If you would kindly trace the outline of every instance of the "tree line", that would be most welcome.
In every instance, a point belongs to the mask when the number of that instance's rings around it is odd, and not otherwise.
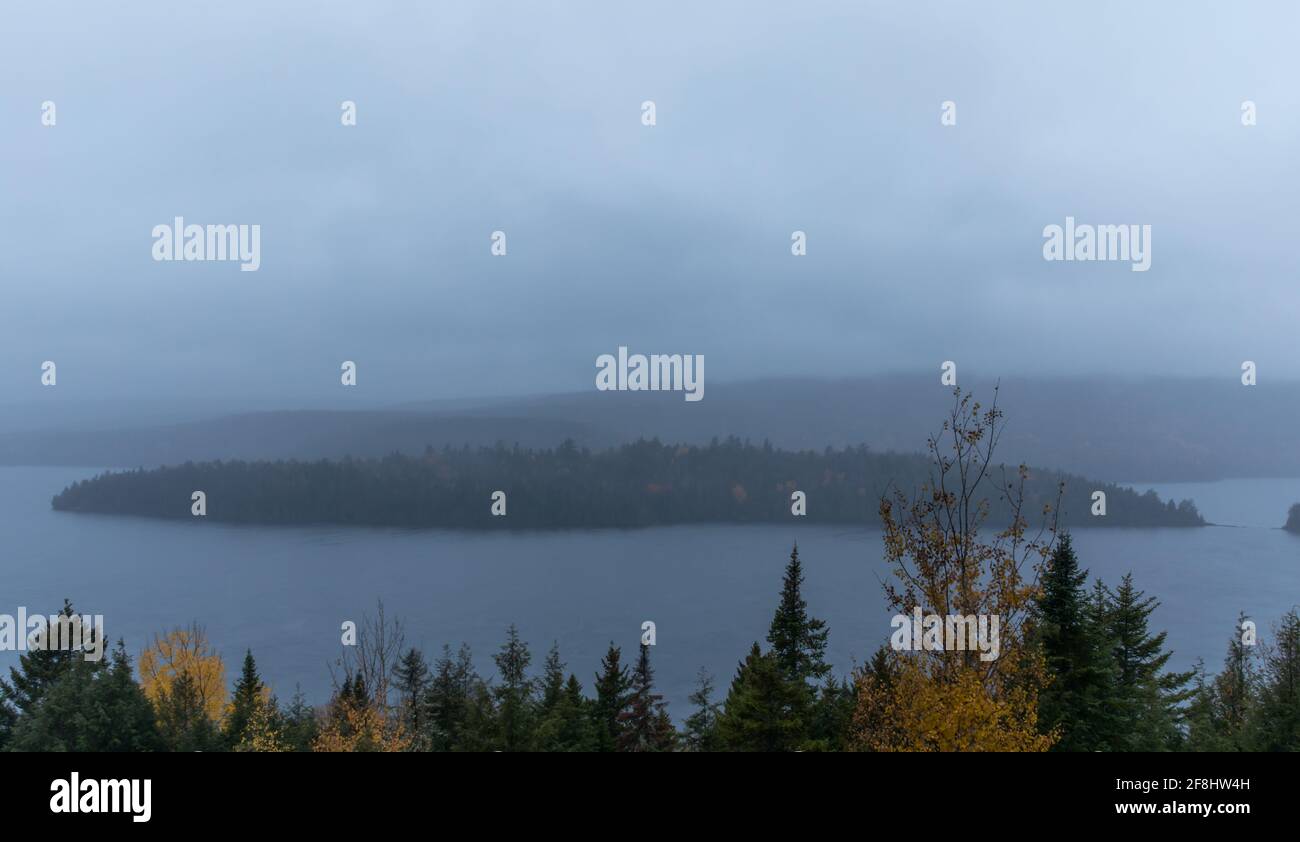
[[[829,628],[810,613],[802,592],[804,573],[797,547],[792,551],[764,644],[755,641],[720,696],[709,673],[701,668],[688,715],[676,723],[656,688],[650,646],[640,645],[629,660],[612,642],[587,690],[553,644],[536,670],[531,649],[512,625],[494,656],[495,676],[480,676],[468,646],[444,647],[431,663],[418,648],[404,646],[400,620],[367,619],[357,651],[342,659],[329,703],[315,708],[298,692],[282,704],[264,682],[249,651],[228,694],[223,661],[197,624],[157,636],[133,665],[121,642],[100,662],[85,661],[79,650],[28,651],[0,684],[0,748],[11,751],[873,751],[916,750],[1199,751],[1292,751],[1300,747],[1300,618],[1293,609],[1278,622],[1271,645],[1243,643],[1244,617],[1231,637],[1221,673],[1167,671],[1166,635],[1148,627],[1157,601],[1136,588],[1130,573],[1112,590],[1098,579],[1089,588],[1067,533],[1055,546],[1033,605],[1029,648],[1046,666],[1031,707],[998,709],[997,700],[956,685],[918,683],[908,673],[909,654],[883,646],[864,664],[837,678],[825,659]],[[1002,657],[1022,659],[1026,652],[1004,652]]]
[[[789,451],[730,438],[701,447],[646,440],[595,453],[568,441],[550,450],[514,447],[426,449],[419,457],[394,453],[384,458],[306,461],[208,462],[107,473],[70,485],[51,500],[55,510],[190,519],[192,494],[197,490],[206,494],[206,517],[217,521],[262,524],[346,524],[371,526],[536,529],[626,527],[700,523],[787,523],[795,519],[795,491],[806,495],[801,522],[828,524],[881,525],[877,502],[897,489],[915,491],[926,482],[931,462],[922,454],[876,453],[864,446],[840,449]],[[1195,526],[1204,524],[1192,501],[1161,501],[1153,491],[1140,494],[1119,485],[1096,483],[1052,470],[1031,470],[1022,492],[1031,508],[1057,503],[1061,525],[1116,526]],[[1000,495],[987,500],[992,516],[1008,518],[1010,502]],[[1093,516],[1093,494],[1105,493],[1105,516]],[[506,496],[493,515],[493,496],[498,490]],[[1014,473],[1017,468],[999,465],[990,469]]]

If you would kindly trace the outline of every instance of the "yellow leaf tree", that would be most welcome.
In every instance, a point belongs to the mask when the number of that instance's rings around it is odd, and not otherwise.
[[[211,645],[202,626],[195,623],[186,628],[176,628],[161,636],[155,635],[153,641],[141,654],[138,662],[142,688],[149,699],[156,705],[170,692],[175,681],[181,675],[188,675],[195,688],[200,706],[214,723],[219,723],[225,710],[227,693],[224,661]]]
[[[1055,506],[1044,506],[1042,525],[1032,536],[1022,510],[1027,470],[1022,465],[1011,480],[992,459],[1003,424],[996,402],[986,410],[958,389],[954,393],[954,405],[938,436],[929,438],[928,449],[934,464],[929,480],[911,500],[899,490],[880,501],[886,556],[893,578],[883,584],[888,604],[898,614],[910,617],[918,607],[923,615],[998,618],[998,656],[986,661],[976,648],[916,648],[906,651],[885,649],[859,679],[859,700],[854,721],[854,748],[877,751],[1039,751],[1049,749],[1054,737],[1038,733],[1036,695],[1047,679],[1042,655],[1026,642],[1029,613],[1038,590],[1037,577],[1055,538]],[[987,538],[980,533],[989,513],[989,493],[997,493],[1010,508],[1010,524]]]

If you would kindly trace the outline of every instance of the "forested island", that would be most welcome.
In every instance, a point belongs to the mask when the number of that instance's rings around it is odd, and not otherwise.
[[[792,451],[730,437],[704,446],[665,444],[654,438],[596,452],[567,441],[555,448],[535,449],[505,446],[427,449],[420,455],[394,453],[383,458],[304,461],[216,461],[107,473],[70,485],[51,500],[55,510],[192,519],[192,493],[204,492],[208,520],[256,524],[339,524],[404,527],[557,529],[717,523],[787,523],[796,519],[819,524],[880,525],[880,500],[898,490],[911,494],[929,481],[934,463],[924,455],[873,451],[865,446]],[[1197,526],[1205,524],[1191,501],[1161,501],[1158,496],[1050,470],[1028,469],[1024,487],[1024,513],[1038,513],[1059,501],[1060,526]],[[990,466],[990,481],[1018,483],[1017,466]],[[989,497],[990,516],[1003,521],[1011,512],[1004,494]],[[1105,516],[1092,515],[1095,491],[1105,493]],[[806,515],[793,514],[795,491],[805,494]],[[505,515],[493,514],[495,492],[505,494]]]

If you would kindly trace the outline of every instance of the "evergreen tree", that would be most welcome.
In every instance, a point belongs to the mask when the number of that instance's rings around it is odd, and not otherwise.
[[[208,717],[193,677],[185,670],[176,675],[169,688],[161,689],[155,704],[158,726],[163,741],[169,751],[199,752],[218,751],[224,747],[220,732]]]
[[[658,752],[671,751],[675,747],[677,736],[660,694],[653,693],[653,672],[649,659],[649,646],[643,643],[640,647],[638,662],[632,673],[630,690],[626,708],[618,715],[619,731],[616,746],[619,751],[632,752]]]
[[[847,747],[853,715],[858,703],[857,682],[845,680],[837,681],[832,675],[827,675],[810,712],[810,724],[806,749],[825,751],[842,751]]]
[[[319,731],[317,715],[315,709],[308,704],[300,686],[296,686],[294,695],[282,714],[282,728],[281,737],[289,751],[306,752],[311,751]]]
[[[828,632],[824,621],[809,616],[806,602],[801,593],[804,576],[796,545],[793,549],[785,571],[780,601],[770,626],[767,638],[778,665],[788,680],[801,683],[820,681],[831,670],[825,661]]]
[[[1104,704],[1110,692],[1111,652],[1102,626],[1090,620],[1088,598],[1085,586],[1089,572],[1080,568],[1069,533],[1061,535],[1044,571],[1041,595],[1037,603],[1036,636],[1042,650],[1051,682],[1039,692],[1039,727],[1043,734],[1055,730],[1059,738],[1052,749],[1058,751],[1092,751],[1102,747],[1105,729]]]
[[[807,725],[797,716],[807,699],[803,689],[789,681],[773,653],[762,654],[756,641],[749,654],[739,667],[717,722],[717,732],[721,749],[729,751],[788,751],[800,748]]]
[[[1193,669],[1192,694],[1185,712],[1185,718],[1187,733],[1184,745],[1185,750],[1195,752],[1216,752],[1228,750],[1221,736],[1215,714],[1216,703],[1213,681],[1207,677],[1203,660],[1198,658]]]
[[[1131,573],[1124,576],[1110,606],[1108,624],[1116,669],[1114,695],[1118,726],[1109,736],[1109,748],[1121,751],[1159,751],[1177,749],[1181,736],[1181,703],[1192,696],[1186,686],[1193,676],[1193,672],[1179,673],[1164,672],[1164,668],[1172,653],[1164,649],[1166,633],[1151,634],[1148,627],[1149,616],[1160,603],[1134,587]]]
[[[538,750],[552,752],[580,752],[595,751],[597,743],[596,733],[580,683],[572,673],[556,697],[543,714],[536,731],[536,746]]]
[[[429,682],[429,669],[422,653],[412,646],[403,656],[394,670],[395,685],[399,695],[399,717],[405,732],[412,739],[412,749],[418,751],[428,750],[430,741],[427,732],[426,695]]]
[[[245,730],[254,713],[263,703],[263,685],[257,671],[255,662],[250,649],[246,653],[242,668],[241,675],[236,684],[224,730],[224,735],[227,745],[232,749],[243,740]]]
[[[611,642],[609,648],[601,663],[601,669],[595,680],[596,698],[591,708],[596,734],[598,751],[616,751],[620,727],[619,716],[626,707],[631,683],[626,668],[620,665],[621,650]]]
[[[533,722],[533,683],[527,676],[526,672],[531,660],[531,655],[526,644],[520,639],[517,628],[512,623],[507,630],[507,639],[494,659],[500,676],[500,683],[493,691],[498,716],[500,747],[506,751],[517,751],[528,750]]]
[[[472,654],[468,645],[462,644],[454,658],[448,645],[443,646],[442,655],[435,664],[433,675],[426,693],[426,706],[429,719],[430,748],[434,751],[489,749],[495,739],[495,716],[490,697],[472,664]]]
[[[83,660],[83,653],[70,647],[58,646],[43,646],[19,655],[19,666],[10,668],[10,679],[6,681],[0,677],[0,745],[4,744],[6,734],[21,716],[32,711],[43,696],[77,661]],[[60,615],[71,617],[75,614],[71,603],[66,599]]]
[[[541,684],[541,694],[539,715],[543,717],[550,713],[563,697],[565,692],[565,664],[561,661],[557,642],[553,642],[544,663]]]
[[[22,751],[137,752],[157,751],[163,748],[156,726],[153,709],[134,679],[131,665],[123,644],[119,642],[108,663],[77,660],[43,693],[41,703],[20,719],[14,732],[11,750]]]
[[[1262,685],[1259,702],[1254,719],[1254,749],[1261,751],[1300,751],[1300,615],[1293,609],[1284,615],[1274,632],[1275,641],[1268,649],[1262,668]]]
[[[696,688],[689,697],[689,701],[696,709],[685,721],[685,731],[683,735],[683,744],[687,751],[706,752],[716,750],[718,742],[716,730],[719,705],[711,700],[714,688],[712,675],[702,667],[698,671]]]
[[[1250,728],[1259,699],[1258,675],[1256,670],[1254,643],[1246,643],[1244,627],[1249,618],[1241,611],[1234,633],[1230,639],[1223,670],[1214,680],[1212,697],[1214,726],[1223,746],[1220,750],[1235,751],[1248,751],[1251,740]]]

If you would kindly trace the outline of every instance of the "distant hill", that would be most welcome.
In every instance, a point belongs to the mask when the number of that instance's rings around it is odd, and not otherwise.
[[[795,452],[730,439],[703,447],[642,441],[595,453],[570,443],[543,451],[518,447],[427,449],[422,455],[346,460],[190,463],[158,469],[109,473],[69,486],[51,501],[56,510],[192,520],[191,495],[197,489],[206,494],[207,519],[234,523],[311,524],[513,529],[632,527],[695,523],[817,523],[859,526],[879,523],[879,499],[896,488],[911,497],[930,476],[931,460],[920,455],[873,452],[864,447]],[[1023,511],[1033,525],[1064,483],[1061,520],[1063,526],[1197,526],[1203,523],[1191,502],[1162,502],[1153,492],[1143,494],[1046,470],[1030,470]],[[994,468],[979,495],[990,502],[990,523],[1002,527],[1011,522],[1011,509],[998,493],[1004,473]],[[1107,516],[1092,518],[1089,507],[1094,489],[1107,493]],[[505,492],[506,516],[492,516],[490,504],[496,491]],[[806,494],[806,518],[792,515],[792,493]],[[1005,472],[1007,482],[1016,479],[1015,466]]]
[[[246,413],[189,422],[111,430],[98,430],[91,416],[82,429],[0,434],[0,464],[48,464],[134,467],[218,459],[332,458],[422,452],[424,446],[515,444],[541,448],[570,437],[582,447],[604,448],[648,437],[699,445],[729,435],[790,449],[866,444],[878,451],[920,452],[951,402],[951,391],[939,385],[935,375],[831,380],[791,379],[708,385],[702,402],[686,403],[680,393],[586,392],[511,400],[414,403],[376,412],[323,410]],[[1300,383],[1244,387],[1230,376],[1220,380],[1008,379],[1002,383],[1000,402],[1008,421],[999,454],[1009,462],[1042,465],[1113,481],[1170,482],[1253,476],[1300,476],[1300,440],[1292,430],[1300,412]],[[991,398],[993,380],[963,379],[982,401]]]

